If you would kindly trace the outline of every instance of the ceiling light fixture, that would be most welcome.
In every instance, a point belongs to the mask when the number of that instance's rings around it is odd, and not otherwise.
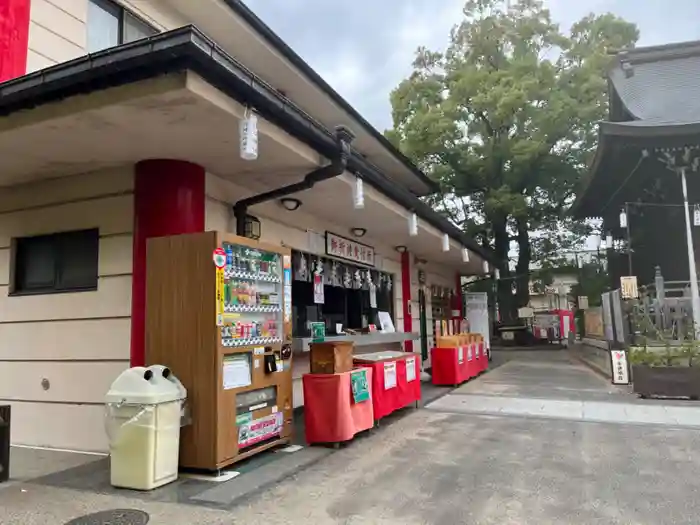
[[[407,247],[403,245],[399,245],[401,246],[396,246],[395,249],[398,253],[404,253],[407,251]]]
[[[286,197],[279,200],[281,204],[286,210],[290,211],[294,211],[298,209],[302,205],[302,201],[298,199],[289,197]]]
[[[364,228],[359,227],[355,227],[350,230],[353,236],[359,237],[363,237],[367,232],[368,231]]]

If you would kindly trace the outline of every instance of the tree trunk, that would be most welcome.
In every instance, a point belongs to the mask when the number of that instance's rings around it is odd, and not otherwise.
[[[516,289],[515,298],[516,308],[527,306],[529,302],[529,282],[530,280],[529,271],[532,255],[527,223],[527,219],[516,219],[517,235],[517,241],[519,249],[518,261],[516,267]]]
[[[499,216],[492,221],[494,236],[494,250],[499,262],[500,279],[497,283],[496,287],[497,291],[496,295],[499,315],[502,322],[507,323],[514,321],[517,317],[517,309],[513,300],[511,275],[509,267],[509,254],[510,241],[507,229],[507,218],[503,216]]]

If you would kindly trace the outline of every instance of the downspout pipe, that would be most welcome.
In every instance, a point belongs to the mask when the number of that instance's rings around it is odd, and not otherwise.
[[[233,205],[233,210],[236,220],[236,235],[245,236],[245,227],[248,208],[266,202],[279,199],[293,194],[311,189],[316,183],[337,177],[345,172],[351,153],[351,144],[355,137],[354,133],[348,128],[344,126],[337,126],[334,135],[338,150],[337,156],[331,160],[330,164],[316,169],[307,174],[302,181],[285,186],[240,200]]]

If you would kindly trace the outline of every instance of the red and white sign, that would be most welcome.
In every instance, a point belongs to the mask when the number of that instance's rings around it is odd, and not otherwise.
[[[313,285],[314,297],[314,304],[324,304],[325,300],[325,295],[324,290],[325,292],[322,276],[318,275],[314,275]]]
[[[283,413],[277,412],[268,416],[242,424],[239,428],[239,436],[238,440],[239,448],[243,448],[251,446],[281,434],[283,425]]]
[[[339,236],[330,232],[326,232],[326,253],[331,256],[342,259],[370,266],[375,266],[375,252],[373,247]]]
[[[214,263],[217,268],[224,268],[226,264],[226,254],[223,248],[216,248],[213,252],[212,258]]]
[[[612,375],[612,384],[627,385],[630,385],[629,370],[627,360],[626,351],[624,350],[612,350],[611,353]]]

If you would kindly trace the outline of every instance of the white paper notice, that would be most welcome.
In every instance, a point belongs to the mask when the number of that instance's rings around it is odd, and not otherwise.
[[[464,362],[464,350],[462,346],[458,347],[458,363],[461,364]]]
[[[249,386],[251,383],[251,374],[249,361],[247,355],[224,356],[223,363],[223,388],[226,390]]]
[[[384,362],[384,386],[385,390],[397,387],[397,370],[395,360],[390,362]]]
[[[395,328],[391,317],[389,313],[382,311],[378,311],[378,317],[380,325],[382,331],[386,333],[391,333],[395,332]]]
[[[416,366],[415,357],[406,359],[406,374],[407,382],[413,382],[416,378]]]

